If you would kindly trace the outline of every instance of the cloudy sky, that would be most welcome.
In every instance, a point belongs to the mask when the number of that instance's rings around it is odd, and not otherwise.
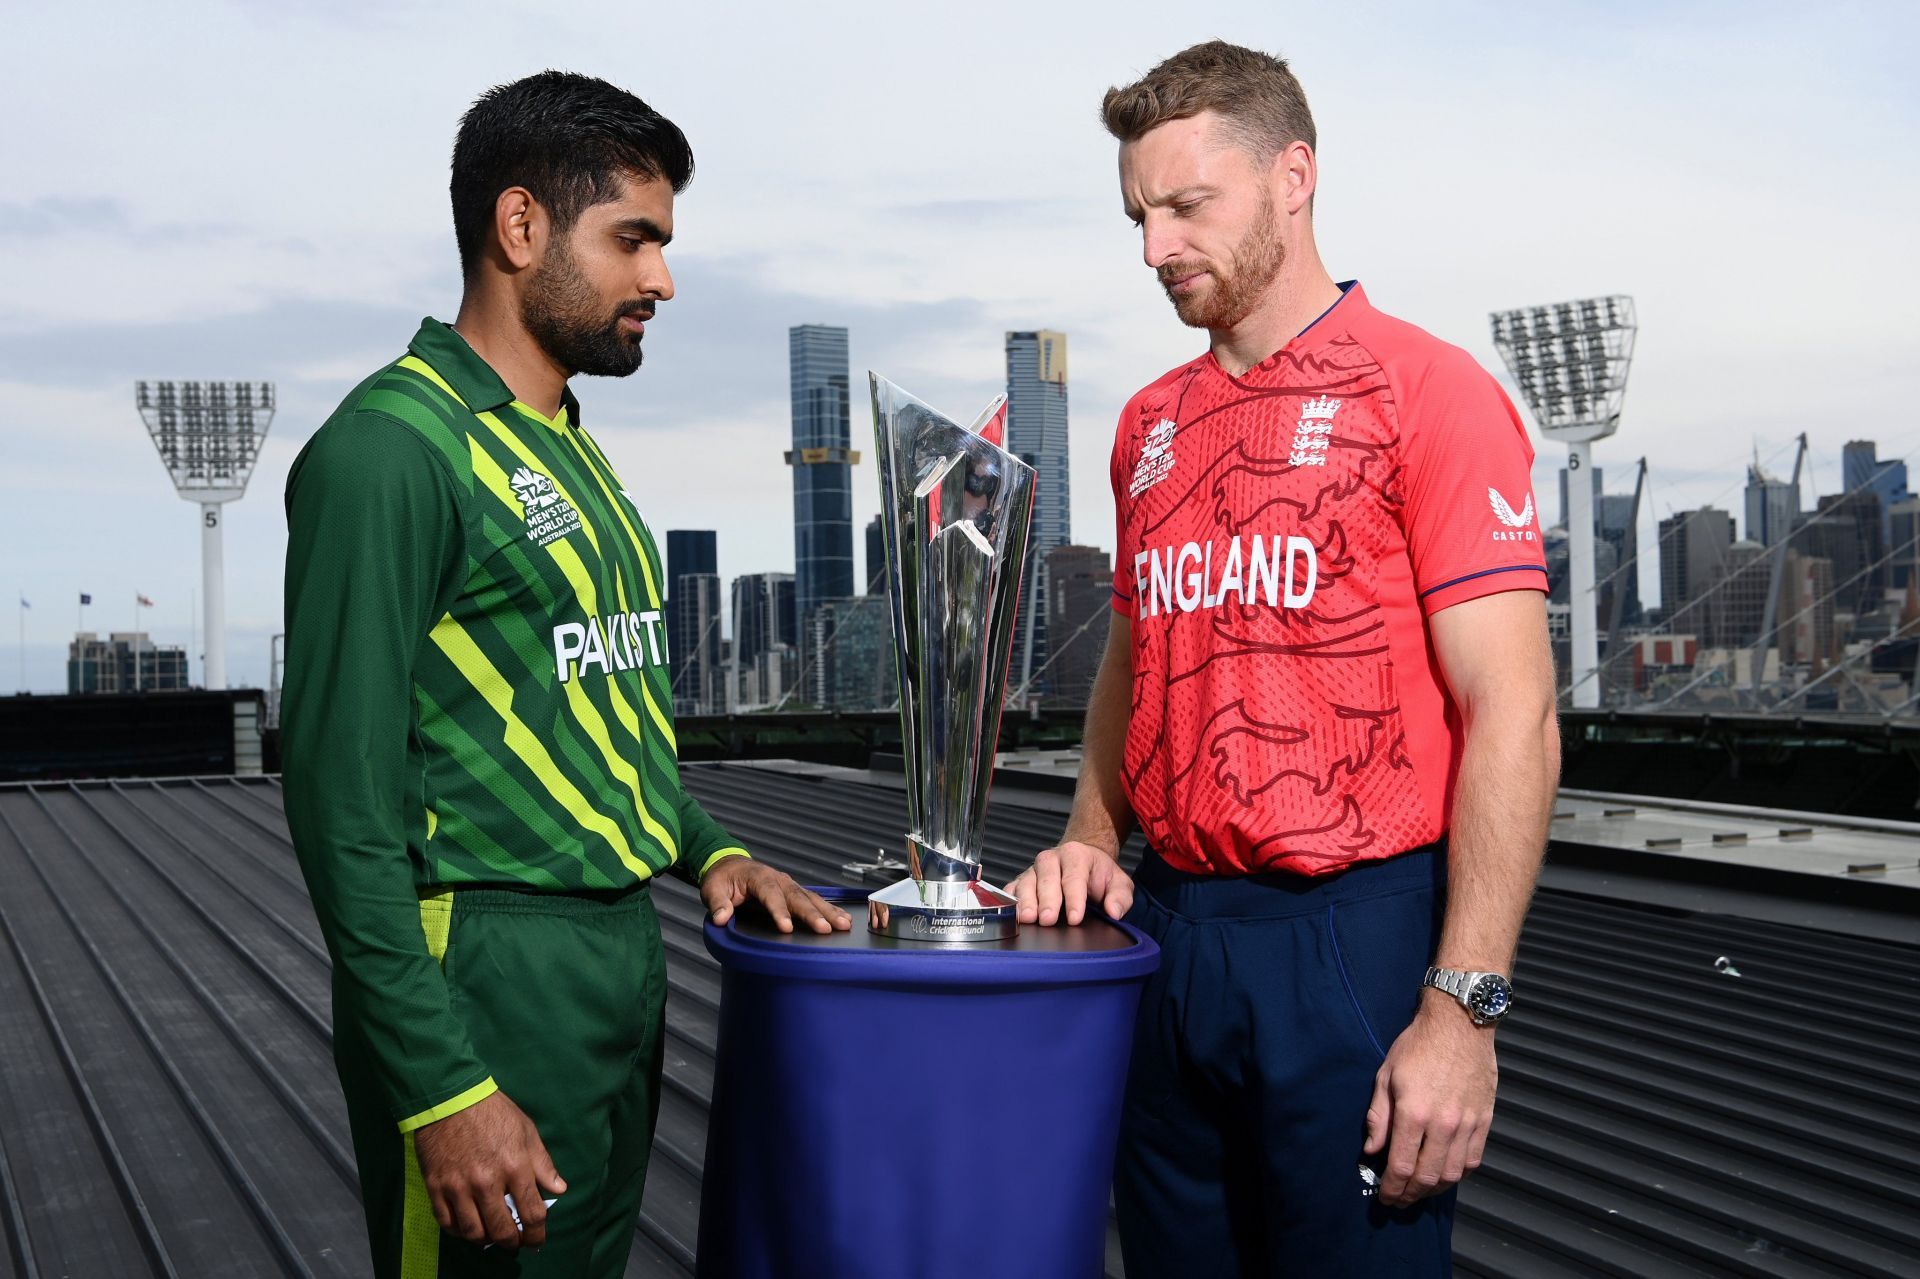
[[[1633,459],[1651,458],[1651,519],[1709,501],[1738,510],[1741,463],[1756,449],[1785,470],[1797,431],[1814,443],[1808,494],[1838,490],[1840,443],[1865,436],[1896,457],[1920,449],[1920,254],[1913,250],[1920,101],[1909,63],[1920,25],[1912,4],[1286,4],[975,3],[923,13],[895,4],[627,5],[541,16],[543,6],[342,0],[329,4],[33,6],[9,12],[0,219],[0,491],[11,513],[0,536],[0,586],[28,598],[25,684],[59,689],[78,591],[93,594],[89,629],[127,629],[136,590],[158,602],[143,620],[161,642],[189,642],[200,565],[195,513],[173,495],[132,404],[137,377],[273,379],[281,406],[249,493],[227,520],[229,672],[233,682],[262,682],[280,613],[284,475],[299,448],[351,384],[398,353],[424,313],[450,318],[458,302],[445,169],[457,116],[482,88],[549,66],[594,73],[631,88],[684,126],[700,170],[677,209],[677,299],[661,309],[640,375],[578,386],[592,425],[657,528],[717,527],[723,575],[792,567],[785,333],[796,322],[848,325],[855,377],[874,367],[957,416],[970,413],[1001,384],[1003,330],[1052,326],[1070,334],[1075,540],[1112,548],[1105,466],[1116,411],[1135,388],[1201,350],[1142,267],[1095,111],[1101,92],[1187,44],[1218,35],[1288,56],[1307,88],[1321,132],[1320,244],[1336,277],[1361,277],[1375,302],[1498,364],[1485,330],[1488,310],[1617,291],[1634,295],[1643,325],[1620,434],[1597,449],[1611,491],[1630,484]],[[1552,516],[1560,450],[1546,447],[1535,480]],[[856,476],[856,520],[873,513],[875,483],[869,463]],[[16,628],[5,626],[0,685],[17,680]],[[867,409],[856,396],[855,442],[870,434]]]

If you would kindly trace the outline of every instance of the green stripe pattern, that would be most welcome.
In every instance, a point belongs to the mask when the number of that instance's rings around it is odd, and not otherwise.
[[[419,650],[414,672],[416,723],[423,750],[427,882],[440,885],[514,882],[545,891],[622,888],[664,870],[681,856],[678,770],[672,722],[663,563],[653,537],[600,448],[565,415],[554,421],[519,403],[475,413],[429,363],[409,354],[366,385],[356,407],[412,427],[446,462],[459,495],[467,558],[465,580]]]

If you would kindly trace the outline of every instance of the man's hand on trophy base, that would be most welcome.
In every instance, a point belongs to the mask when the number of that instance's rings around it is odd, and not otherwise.
[[[1045,850],[1007,888],[1017,898],[1017,919],[1022,923],[1077,925],[1083,921],[1089,901],[1097,903],[1110,918],[1119,919],[1128,911],[1134,898],[1133,882],[1112,854],[1091,844],[1065,840],[1055,848]]]
[[[545,1241],[547,1211],[543,1200],[563,1194],[567,1185],[556,1170],[532,1120],[503,1093],[496,1091],[477,1103],[416,1130],[414,1142],[426,1190],[438,1225],[445,1231],[473,1243],[489,1243],[509,1250],[540,1247]],[[513,1195],[522,1221],[516,1226],[504,1200]]]
[[[732,917],[736,909],[750,901],[760,904],[780,932],[791,933],[797,919],[819,934],[851,929],[851,916],[798,884],[788,874],[746,857],[734,856],[723,859],[708,872],[700,886],[700,894],[714,924],[724,926]]]

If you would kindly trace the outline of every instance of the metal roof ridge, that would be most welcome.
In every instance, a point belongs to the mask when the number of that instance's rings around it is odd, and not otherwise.
[[[1598,802],[1618,802],[1642,808],[1696,812],[1815,823],[1825,826],[1920,838],[1920,821],[1910,822],[1812,811],[1781,809],[1674,798],[1667,796],[1563,788],[1558,792],[1561,797]]]

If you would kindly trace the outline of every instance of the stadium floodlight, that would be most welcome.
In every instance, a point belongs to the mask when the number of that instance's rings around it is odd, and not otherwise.
[[[241,498],[274,414],[274,384],[263,382],[138,381],[136,385],[137,408],[181,498],[201,505],[205,650],[204,679],[207,689],[226,688],[224,653],[224,585],[222,561],[222,505]]]
[[[1594,524],[1591,480],[1591,444],[1617,431],[1637,327],[1634,305],[1628,296],[1616,295],[1494,313],[1490,316],[1493,341],[1533,413],[1543,437],[1568,445],[1569,600],[1572,637],[1572,704],[1576,707],[1599,707],[1597,622],[1593,600],[1595,587]]]

